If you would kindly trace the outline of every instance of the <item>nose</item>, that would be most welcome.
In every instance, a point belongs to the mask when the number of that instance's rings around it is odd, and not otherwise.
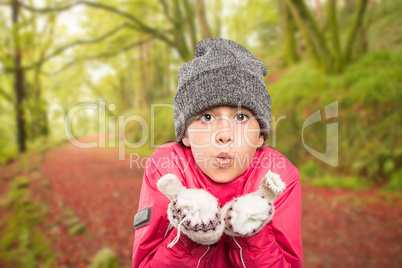
[[[221,119],[217,120],[219,122],[217,126],[217,133],[215,138],[217,144],[225,144],[231,142],[233,142],[233,124],[230,120],[229,118],[219,118]]]

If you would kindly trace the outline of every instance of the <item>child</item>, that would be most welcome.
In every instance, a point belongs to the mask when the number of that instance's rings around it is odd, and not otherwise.
[[[220,38],[209,38],[200,41],[196,46],[195,57],[180,68],[178,89],[173,101],[175,131],[177,142],[171,142],[159,147],[147,161],[143,181],[138,212],[134,221],[135,233],[132,267],[302,267],[303,256],[301,238],[301,189],[298,169],[281,154],[264,143],[270,135],[271,99],[267,91],[263,78],[267,73],[265,65],[249,51],[234,41]],[[262,188],[269,176],[285,183],[287,187],[280,188],[272,199],[265,199]],[[195,211],[183,215],[187,203]],[[232,219],[233,212],[245,217]],[[202,222],[195,224],[191,217],[197,217]],[[261,208],[260,212],[252,213]]]

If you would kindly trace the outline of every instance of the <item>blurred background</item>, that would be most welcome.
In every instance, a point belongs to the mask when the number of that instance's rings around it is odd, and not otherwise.
[[[301,172],[303,207],[302,232],[305,267],[400,267],[402,263],[402,198],[402,120],[400,106],[402,102],[402,0],[268,0],[238,1],[222,0],[131,0],[87,1],[25,0],[0,0],[0,267],[131,267],[131,255],[134,233],[132,222],[137,209],[145,160],[160,146],[175,139],[172,101],[177,88],[178,70],[182,64],[193,59],[196,44],[203,38],[220,37],[238,42],[262,60],[267,67],[266,85],[272,100],[273,133],[266,143],[286,156]],[[335,133],[328,130],[328,125],[337,123],[337,153],[329,152],[338,162],[323,161],[310,152],[327,153],[327,139],[333,140]],[[325,113],[326,106],[336,102],[337,116],[328,119]],[[303,128],[305,121],[319,110],[322,120]]]

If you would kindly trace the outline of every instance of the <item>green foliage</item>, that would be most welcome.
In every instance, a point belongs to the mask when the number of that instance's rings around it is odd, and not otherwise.
[[[366,179],[362,177],[344,176],[325,174],[324,176],[320,177],[316,177],[311,180],[312,185],[316,187],[337,188],[353,190],[359,190],[368,189],[371,185],[372,187],[372,183]]]
[[[14,157],[18,154],[17,139],[15,131],[15,118],[14,107],[12,103],[4,99],[2,95],[0,95],[0,165],[4,164],[10,159]],[[6,91],[6,86],[2,86],[10,82],[3,78],[4,76],[0,77],[0,91],[2,90]],[[12,96],[12,92],[11,89],[7,91],[7,94]]]
[[[268,87],[272,100],[273,126],[275,117],[277,121],[280,116],[286,115],[286,119],[279,122],[276,128],[276,145],[278,150],[284,152],[287,157],[297,165],[303,164],[307,156],[311,156],[303,145],[301,138],[301,132],[304,121],[317,110],[321,110],[322,121],[309,126],[304,129],[304,140],[307,145],[317,151],[325,154],[326,134],[326,124],[339,122],[339,165],[334,168],[316,159],[312,160],[318,169],[332,171],[351,176],[365,177],[374,182],[382,183],[391,177],[397,167],[402,164],[401,139],[402,118],[397,111],[402,99],[402,82],[400,74],[402,73],[402,51],[397,52],[370,52],[348,68],[344,74],[327,76],[315,70],[305,63],[291,68],[274,84]],[[338,117],[326,120],[324,107],[338,99]],[[311,161],[306,167],[307,174],[314,173]]]
[[[155,103],[167,103],[169,107],[164,107],[156,108],[155,110],[155,114],[154,119],[155,129],[158,128],[165,131],[154,131],[155,133],[155,138],[156,144],[163,144],[167,142],[168,141],[175,140],[174,129],[173,111],[173,107],[171,107],[172,100],[171,99],[167,99],[167,100],[156,101]]]
[[[369,46],[371,50],[400,50],[402,43],[402,29],[400,26],[402,23],[402,18],[399,11],[402,10],[402,1],[388,0],[385,0],[378,2],[372,16],[370,25],[368,29],[368,40]]]
[[[17,156],[18,154],[18,149],[16,145],[15,147],[15,144],[8,143],[8,146],[3,146],[5,147],[0,146],[0,165],[5,164],[8,160],[13,158]]]
[[[300,178],[302,182],[305,182],[310,181],[314,178],[321,175],[322,173],[322,172],[315,163],[315,162],[311,160],[307,160],[299,169],[300,173]]]
[[[399,169],[399,170],[393,173],[390,180],[383,188],[384,190],[389,191],[402,191],[402,169]]]
[[[350,89],[350,93],[348,101],[352,102],[361,101],[368,104],[378,105],[388,103],[392,100],[400,100],[402,96],[401,85],[402,78],[400,76],[402,68],[401,64],[402,60],[402,53],[401,51],[394,53],[383,51],[379,51],[377,52],[371,52],[354,65],[349,68],[348,72],[345,76],[346,82],[344,86]]]
[[[5,199],[1,201],[6,213],[2,217],[0,223],[1,234],[0,237],[0,261],[9,264],[5,267],[54,267],[55,257],[51,249],[50,244],[45,235],[38,230],[38,226],[42,223],[43,216],[45,216],[47,212],[40,203],[31,200],[29,187],[30,183],[28,178],[24,177],[16,177],[11,183],[10,188]]]
[[[88,268],[117,268],[119,267],[116,254],[110,249],[106,247],[103,248],[97,252]]]
[[[86,233],[86,227],[74,213],[71,209],[68,209],[65,213],[64,218],[65,216],[65,225],[68,229],[69,234],[70,236],[83,234]]]
[[[162,105],[160,106],[155,106],[153,110],[153,116],[151,108],[147,111],[132,110],[126,113],[126,115],[138,115],[146,120],[148,128],[146,143],[139,148],[127,148],[127,151],[139,153],[141,155],[147,156],[151,155],[156,148],[170,141],[176,140],[174,129],[173,110],[171,97],[166,99],[161,99],[153,101],[153,105]],[[137,123],[135,124],[127,124],[126,134],[128,141],[135,143],[140,141],[143,134],[141,125]],[[153,139],[154,148],[151,148],[151,143]]]
[[[231,15],[224,18],[229,31],[232,36],[233,40],[251,49],[256,44],[253,42],[261,42],[266,47],[271,47],[277,44],[277,40],[279,39],[278,27],[279,17],[280,15],[277,10],[277,1],[272,1],[257,0],[255,1],[234,2],[229,6],[224,7],[237,15],[235,16]],[[249,23],[244,23],[246,21]]]

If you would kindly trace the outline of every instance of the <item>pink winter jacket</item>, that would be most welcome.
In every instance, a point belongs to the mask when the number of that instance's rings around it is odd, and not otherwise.
[[[299,173],[298,169],[280,153],[268,146],[258,149],[252,162],[246,171],[240,176],[231,182],[222,184],[213,182],[196,164],[190,149],[176,142],[170,142],[158,148],[147,161],[142,186],[138,211],[148,211],[149,220],[135,230],[135,234],[132,259],[132,267],[164,267],[168,268],[179,267],[215,267],[219,268],[232,267],[302,267],[303,254],[301,239],[301,191]],[[275,213],[273,219],[258,233],[249,237],[230,237],[224,234],[218,243],[210,246],[198,244],[182,233],[178,242],[171,248],[166,247],[177,236],[177,229],[172,227],[167,217],[167,210],[170,200],[158,190],[156,183],[164,174],[173,173],[178,177],[186,188],[201,188],[206,190],[218,199],[221,207],[232,199],[257,190],[263,177],[269,169],[273,172],[278,173],[287,186],[284,192],[278,196],[275,202]]]

